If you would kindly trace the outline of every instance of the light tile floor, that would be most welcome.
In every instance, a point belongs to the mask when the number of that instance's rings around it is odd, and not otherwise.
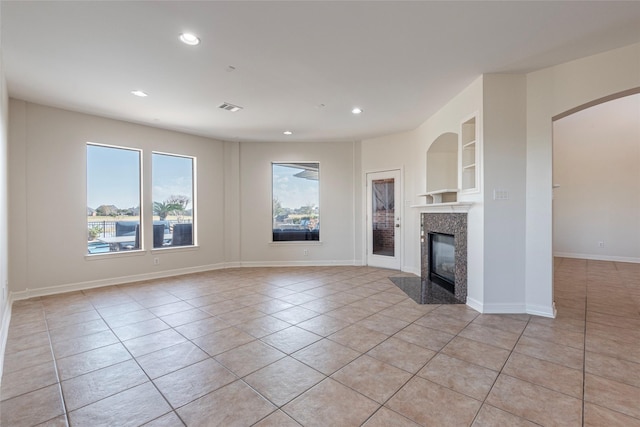
[[[264,268],[223,270],[14,302],[5,357],[0,406],[2,426],[134,426],[234,426],[506,426],[640,426],[640,264],[557,259],[555,274],[556,319],[522,315],[481,315],[463,305],[417,305],[386,278],[399,272],[365,267]]]

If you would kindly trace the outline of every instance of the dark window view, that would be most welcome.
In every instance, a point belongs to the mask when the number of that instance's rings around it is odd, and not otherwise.
[[[273,242],[300,241],[318,241],[320,229],[319,206],[319,163],[272,163],[273,204],[272,215]]]

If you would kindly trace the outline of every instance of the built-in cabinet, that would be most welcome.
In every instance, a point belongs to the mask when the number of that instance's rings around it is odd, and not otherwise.
[[[424,204],[416,205],[416,207],[427,205],[446,205],[459,204],[459,194],[471,193],[479,191],[479,184],[480,162],[479,158],[480,148],[478,125],[478,115],[474,114],[461,122],[458,134],[452,133],[445,133],[439,136],[430,146],[427,152],[427,173],[426,192],[417,195],[425,198]]]

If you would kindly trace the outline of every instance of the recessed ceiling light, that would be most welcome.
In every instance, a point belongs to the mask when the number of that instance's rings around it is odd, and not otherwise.
[[[195,35],[190,33],[181,33],[179,37],[182,42],[188,45],[194,46],[199,44],[200,43],[200,39]]]
[[[149,95],[143,91],[139,90],[134,90],[130,92],[132,93],[132,94],[139,97],[146,97]]]
[[[287,130],[288,131],[284,131],[283,134],[286,135],[292,135],[292,132]]]
[[[360,114],[364,111],[360,108],[358,107],[354,107],[356,108],[353,108],[351,112],[354,114]]]

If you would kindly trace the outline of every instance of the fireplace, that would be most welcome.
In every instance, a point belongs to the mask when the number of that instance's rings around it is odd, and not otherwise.
[[[450,234],[431,232],[428,233],[429,243],[429,279],[443,287],[452,293],[455,293],[455,249],[454,236]]]
[[[467,213],[460,213],[422,212],[421,217],[421,250],[422,254],[421,269],[421,276],[424,295],[422,299],[426,301],[430,299],[429,293],[449,293],[457,303],[466,303],[467,293]]]

